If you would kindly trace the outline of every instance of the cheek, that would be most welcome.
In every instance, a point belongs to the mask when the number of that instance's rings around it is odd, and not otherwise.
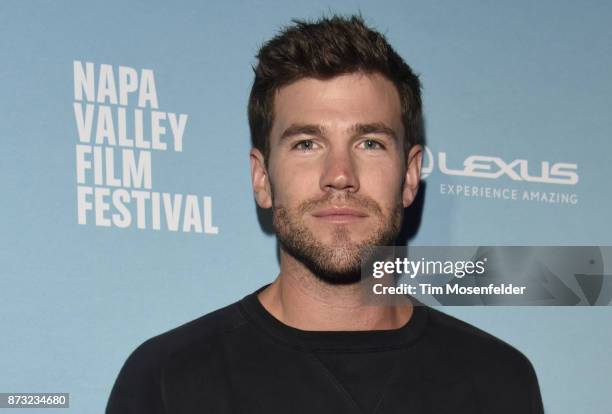
[[[286,165],[279,163],[274,170],[270,170],[270,180],[274,198],[275,205],[280,205],[287,208],[295,208],[306,200],[314,198],[321,195],[317,192],[319,183],[316,166],[310,165],[300,165],[294,162],[290,165]]]
[[[362,190],[367,191],[367,195],[369,196],[381,205],[381,207],[388,209],[396,204],[401,197],[403,178],[401,169],[393,167],[394,168],[373,168],[361,177],[361,184]]]

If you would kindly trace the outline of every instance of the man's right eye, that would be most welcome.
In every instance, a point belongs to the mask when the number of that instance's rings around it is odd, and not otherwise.
[[[293,148],[301,151],[310,151],[314,149],[315,144],[313,140],[303,140],[296,143],[293,147]]]

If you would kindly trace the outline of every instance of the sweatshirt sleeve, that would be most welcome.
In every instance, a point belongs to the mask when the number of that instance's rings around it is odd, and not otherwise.
[[[543,402],[542,399],[539,385],[536,373],[530,361],[526,358],[525,358],[527,366],[527,373],[529,392],[530,396],[531,408],[530,414],[544,414]]]
[[[160,361],[161,353],[152,340],[148,340],[137,348],[128,358],[121,369],[112,389],[106,408],[106,414],[133,414],[140,413],[161,414],[165,413],[162,391]]]

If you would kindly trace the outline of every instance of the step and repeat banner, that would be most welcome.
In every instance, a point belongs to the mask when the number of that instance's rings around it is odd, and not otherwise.
[[[612,331],[612,223],[609,206],[612,202],[612,36],[610,3],[527,2],[279,2],[139,2],[2,1],[0,11],[2,179],[0,273],[0,393],[51,393],[57,404],[69,397],[69,407],[56,410],[83,413],[102,412],[114,381],[125,359],[142,341],[233,302],[274,279],[278,273],[277,244],[266,212],[256,207],[250,181],[247,105],[258,47],[294,19],[312,19],[333,13],[362,15],[367,23],[382,32],[422,80],[426,144],[420,195],[408,212],[408,245],[418,247],[409,266],[406,257],[387,256],[369,269],[376,279],[394,272],[404,278],[388,294],[420,294],[419,299],[497,336],[522,351],[531,360],[538,376],[547,413],[611,413]],[[441,264],[432,274],[448,276],[443,283],[413,277],[431,259]],[[523,279],[506,278],[509,272],[521,273]],[[449,272],[443,265],[453,257]]]

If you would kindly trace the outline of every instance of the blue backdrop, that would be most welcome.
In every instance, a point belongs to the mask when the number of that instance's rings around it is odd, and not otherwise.
[[[115,377],[128,354],[144,340],[240,298],[273,279],[278,271],[274,237],[261,231],[250,186],[246,106],[256,49],[292,18],[313,18],[329,12],[362,13],[367,22],[382,31],[422,79],[429,155],[422,220],[413,244],[490,245],[611,245],[612,237],[610,218],[612,130],[612,4],[608,2],[389,2],[348,1],[156,2],[64,2],[40,1],[5,1],[0,4],[0,107],[2,199],[0,261],[0,392],[70,392],[72,413],[101,413]],[[612,370],[612,307],[558,308],[476,307],[442,309],[494,334],[523,351],[535,365],[547,413],[611,413],[610,374]],[[140,116],[144,138],[136,145]],[[121,137],[135,142],[115,147]],[[146,214],[138,221],[138,201]],[[98,142],[100,151],[94,155],[90,144]],[[120,177],[132,177],[131,187]],[[94,77],[86,75],[89,61]]]

